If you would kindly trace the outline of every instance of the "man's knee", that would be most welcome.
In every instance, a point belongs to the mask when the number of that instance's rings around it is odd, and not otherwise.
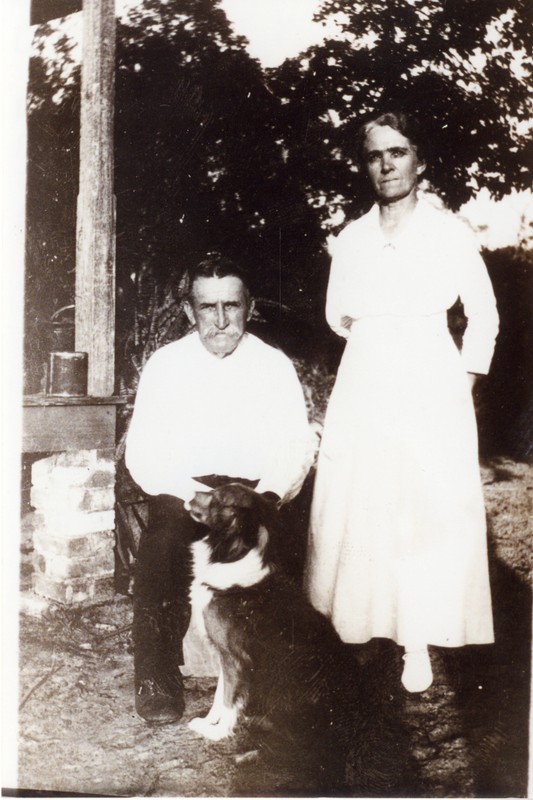
[[[150,500],[147,531],[142,534],[139,546],[133,586],[133,595],[157,601],[172,601],[188,593],[191,577],[191,558],[190,545],[197,534],[197,526],[185,510],[183,501],[169,495],[160,495]]]
[[[192,521],[184,506],[184,502],[179,498],[170,495],[160,494],[150,498],[149,504],[148,523],[148,533],[153,535],[160,536],[168,532],[179,533],[189,528]]]

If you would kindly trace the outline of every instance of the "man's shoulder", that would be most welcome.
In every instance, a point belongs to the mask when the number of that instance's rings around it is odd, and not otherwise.
[[[292,362],[288,356],[281,350],[276,347],[269,344],[259,337],[250,333],[246,333],[245,345],[251,357],[257,357],[266,360],[270,360],[275,363],[292,366]]]
[[[169,361],[175,362],[178,359],[186,359],[189,355],[194,353],[198,345],[198,337],[194,333],[190,333],[179,339],[164,345],[154,351],[148,360],[146,366],[154,367]]]
[[[280,352],[274,347],[266,342],[259,336],[248,331],[247,331],[244,338],[243,342],[249,350],[250,352],[253,350],[266,353],[275,352]]]

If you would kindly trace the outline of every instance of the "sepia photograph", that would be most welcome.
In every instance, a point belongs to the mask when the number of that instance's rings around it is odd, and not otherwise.
[[[2,11],[2,677],[2,795],[9,797],[231,797],[526,798],[531,796],[531,552],[533,505],[533,339],[532,28],[524,0],[10,0]]]

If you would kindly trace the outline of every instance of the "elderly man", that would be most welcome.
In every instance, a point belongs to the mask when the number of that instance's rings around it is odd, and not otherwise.
[[[161,724],[178,720],[184,711],[183,684],[179,667],[183,662],[183,639],[189,623],[190,543],[203,535],[201,526],[192,519],[187,509],[195,494],[234,480],[246,484],[280,504],[298,494],[312,461],[312,446],[303,393],[292,363],[284,354],[245,331],[254,307],[241,269],[228,259],[212,255],[191,271],[185,311],[195,329],[191,334],[158,350],[148,361],[141,376],[126,446],[126,464],[133,478],[150,496],[148,532],[140,540],[134,588],[134,619],[135,711],[147,721]]]

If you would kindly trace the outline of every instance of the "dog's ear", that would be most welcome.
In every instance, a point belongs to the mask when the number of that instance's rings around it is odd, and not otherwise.
[[[280,498],[278,495],[272,492],[265,492],[258,495],[260,499],[260,519],[263,524],[270,528],[276,524],[276,520],[281,503]]]

